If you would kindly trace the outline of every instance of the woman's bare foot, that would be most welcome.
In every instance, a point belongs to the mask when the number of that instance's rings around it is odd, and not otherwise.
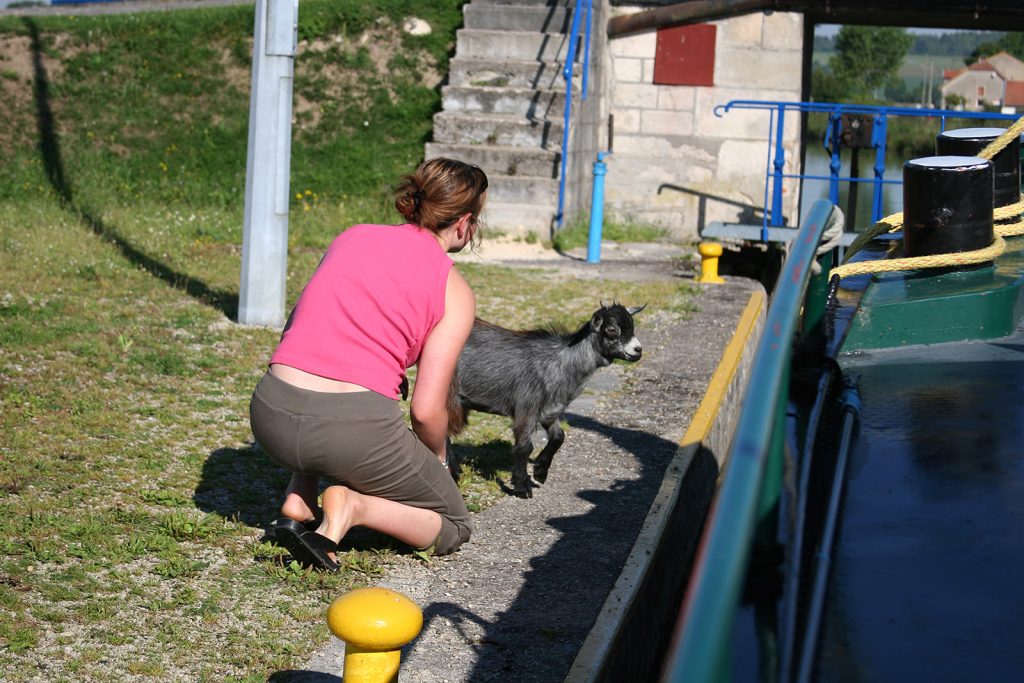
[[[332,485],[325,490],[323,496],[323,520],[317,532],[338,543],[342,538],[355,523],[357,507],[362,496],[356,492],[344,486],[338,485]]]
[[[323,514],[323,519],[316,532],[328,538],[337,545],[355,523],[363,496],[342,485],[334,485],[329,487],[324,491],[322,504]],[[329,553],[333,560],[338,561],[334,553]]]
[[[285,499],[281,508],[281,514],[290,519],[302,523],[314,520],[320,517],[320,512],[317,502],[317,498],[319,483],[318,477],[307,475],[293,474],[285,493]]]
[[[394,501],[360,493],[341,485],[333,485],[324,490],[323,501],[324,520],[317,532],[338,544],[352,526],[363,526],[387,534],[416,548],[427,547],[436,540],[442,524],[440,515],[434,511],[410,506]]]

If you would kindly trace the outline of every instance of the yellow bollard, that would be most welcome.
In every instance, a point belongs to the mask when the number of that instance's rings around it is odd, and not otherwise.
[[[702,283],[720,284],[726,281],[718,275],[718,267],[719,259],[724,251],[720,244],[712,242],[701,242],[698,247],[698,251],[701,256],[701,275],[695,280]]]
[[[329,607],[327,617],[328,625],[333,634],[346,643],[343,679],[345,683],[381,683],[397,681],[402,647],[418,635],[423,625],[422,611],[415,603],[403,594],[380,587],[373,587],[353,590],[337,598]]]

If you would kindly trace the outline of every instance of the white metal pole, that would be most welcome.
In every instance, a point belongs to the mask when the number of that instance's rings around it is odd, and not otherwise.
[[[284,322],[290,167],[292,103],[294,60],[297,38],[298,0],[256,0],[252,76],[248,144],[240,291],[238,323],[250,325],[279,326]]]

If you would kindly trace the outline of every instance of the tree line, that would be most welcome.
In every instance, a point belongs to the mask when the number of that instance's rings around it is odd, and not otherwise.
[[[937,35],[912,35],[905,28],[868,26],[844,25],[835,36],[815,37],[815,49],[827,44],[831,53],[827,65],[816,66],[812,75],[811,99],[821,102],[855,102],[867,104],[896,100],[914,99],[914,95],[906,93],[906,85],[899,76],[899,69],[908,55],[918,54],[962,56],[966,65],[1001,51],[1005,51],[1024,61],[1024,33],[960,32]],[[933,100],[933,93],[926,93],[926,100]],[[959,46],[958,51],[952,51],[954,45]],[[935,46],[935,51],[930,51],[930,46]]]
[[[906,54],[915,55],[948,56],[959,56],[965,58],[965,64],[973,63],[979,58],[1004,50],[1024,61],[1024,33],[1016,32],[1001,33],[986,31],[954,31],[940,34],[907,34],[912,38]],[[836,52],[839,34],[828,36],[815,36],[813,45],[816,52]],[[863,27],[872,29],[883,27]],[[893,29],[905,32],[905,29]]]

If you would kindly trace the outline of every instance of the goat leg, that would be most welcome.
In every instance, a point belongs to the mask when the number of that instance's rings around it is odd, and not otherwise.
[[[527,472],[527,465],[529,457],[533,450],[532,433],[536,426],[536,420],[531,419],[527,420],[516,420],[513,429],[515,441],[512,451],[513,459],[511,482],[514,495],[524,498],[532,498],[532,483]]]
[[[551,463],[554,456],[564,442],[565,435],[557,419],[549,425],[544,425],[547,432],[547,443],[536,458],[533,470],[533,478],[539,483],[545,483]]]
[[[462,472],[461,464],[457,455],[450,437],[446,437],[446,457],[448,469],[455,482],[460,480]]]

